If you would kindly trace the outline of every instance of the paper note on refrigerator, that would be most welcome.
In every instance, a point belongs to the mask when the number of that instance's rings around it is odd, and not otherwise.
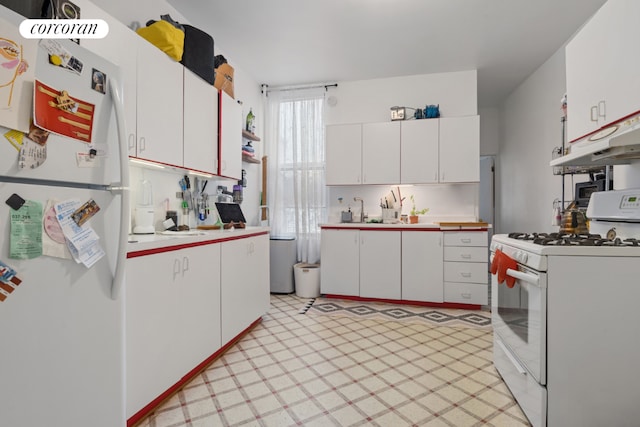
[[[10,252],[9,257],[16,259],[31,259],[42,255],[42,204],[35,201],[26,201],[19,209],[10,211],[10,220],[11,224],[10,239]]]
[[[92,227],[87,224],[79,227],[72,218],[73,213],[82,206],[82,201],[75,199],[70,199],[56,204],[54,206],[57,218],[68,245],[69,250],[77,263],[83,263],[88,269],[105,255],[99,243],[99,237]]]

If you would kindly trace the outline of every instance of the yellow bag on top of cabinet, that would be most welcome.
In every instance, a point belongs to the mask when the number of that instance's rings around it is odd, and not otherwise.
[[[185,35],[184,31],[176,27],[163,19],[157,21],[145,27],[139,28],[136,32],[148,41],[163,51],[169,56],[176,61],[181,61],[184,49],[184,41]]]

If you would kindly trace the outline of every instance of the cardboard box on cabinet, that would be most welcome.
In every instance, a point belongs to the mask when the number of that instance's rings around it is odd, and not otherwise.
[[[227,63],[223,63],[216,69],[216,73],[215,78],[214,85],[217,89],[222,90],[227,93],[230,97],[235,99],[234,94],[234,69]]]

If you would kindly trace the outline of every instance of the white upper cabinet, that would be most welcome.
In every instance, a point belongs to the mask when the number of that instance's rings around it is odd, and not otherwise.
[[[346,124],[344,125],[330,125],[326,127],[325,143],[326,147],[326,185],[350,185],[362,183],[362,124]]]
[[[440,159],[439,170],[439,182],[445,183],[468,182],[479,182],[479,154],[480,149],[479,142],[479,116],[469,116],[466,117],[440,118],[439,159]]]
[[[218,173],[218,163],[217,159],[218,151],[218,90],[213,86],[189,70],[184,68],[184,104],[183,119],[184,123],[183,134],[184,145],[183,147],[184,167],[214,175]]]
[[[141,37],[137,37],[138,52],[137,71],[137,157],[171,165],[183,166],[183,66],[169,57],[162,51]]]
[[[400,122],[384,122],[382,123],[368,123],[362,125],[362,184],[397,184],[400,179]]]
[[[402,122],[401,131],[401,184],[410,184],[437,183],[439,176],[439,120],[429,119],[431,120],[417,120]]]
[[[243,129],[242,107],[232,98],[224,92],[220,92],[220,103],[219,105],[221,118],[220,133],[220,147],[221,154],[219,175],[237,180],[241,179],[242,171],[242,127]]]
[[[640,110],[640,60],[637,54],[637,41],[640,37],[640,26],[637,21],[640,16],[640,3],[636,0],[608,0],[592,18],[566,46],[567,110],[567,135],[570,142]]]
[[[361,124],[329,125],[326,129],[326,185],[391,184],[413,184],[475,182],[479,182],[479,116],[445,118]]]

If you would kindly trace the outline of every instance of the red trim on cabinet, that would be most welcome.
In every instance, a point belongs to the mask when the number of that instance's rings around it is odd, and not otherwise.
[[[166,166],[172,168],[179,169],[185,171],[190,171],[210,175],[213,177],[218,177],[217,172],[209,171],[205,171],[188,167],[176,165],[168,163],[161,162],[156,160],[148,159],[143,157],[129,156],[130,159],[134,159]]]
[[[324,230],[348,230],[381,231],[432,231],[436,232],[443,231],[439,228],[425,228],[411,227],[407,226],[406,228],[402,227],[386,227],[382,226],[378,227],[353,227],[331,226],[322,226],[321,229]]]
[[[170,397],[202,371],[215,360],[224,354],[230,348],[234,345],[245,335],[258,324],[262,321],[262,317],[260,317],[221,348],[194,368],[190,371],[172,386],[127,420],[127,427],[132,427],[141,421]]]
[[[604,129],[610,127],[623,121],[631,117],[638,115],[640,113],[640,109],[619,119],[608,123],[595,130],[580,137],[574,139],[568,142],[571,144],[578,141],[583,139]]]
[[[489,229],[485,227],[481,228],[453,228],[449,227],[441,228],[433,228],[419,227],[407,225],[406,227],[386,227],[382,226],[378,227],[349,227],[339,226],[322,226],[321,229],[324,230],[351,230],[374,231],[427,231],[438,232],[442,231],[446,232],[453,231],[467,231],[471,232],[482,231],[486,231]]]
[[[190,243],[167,246],[144,250],[127,252],[127,258],[132,258],[179,250],[194,247],[207,245],[236,240],[268,234],[268,231],[263,231],[249,234],[245,234],[237,236],[230,236],[218,239],[202,241]]]
[[[221,172],[221,165],[222,167],[221,161],[222,153],[221,146],[222,142],[221,138],[222,130],[222,91],[218,90],[218,143],[217,170],[218,176]]]
[[[373,298],[354,296],[329,294],[322,295],[326,298],[340,299],[365,302],[374,302],[389,303],[403,305],[413,305],[431,307],[473,310],[480,310],[482,306],[475,304],[470,304],[446,302],[441,303],[433,302],[385,299]]]

